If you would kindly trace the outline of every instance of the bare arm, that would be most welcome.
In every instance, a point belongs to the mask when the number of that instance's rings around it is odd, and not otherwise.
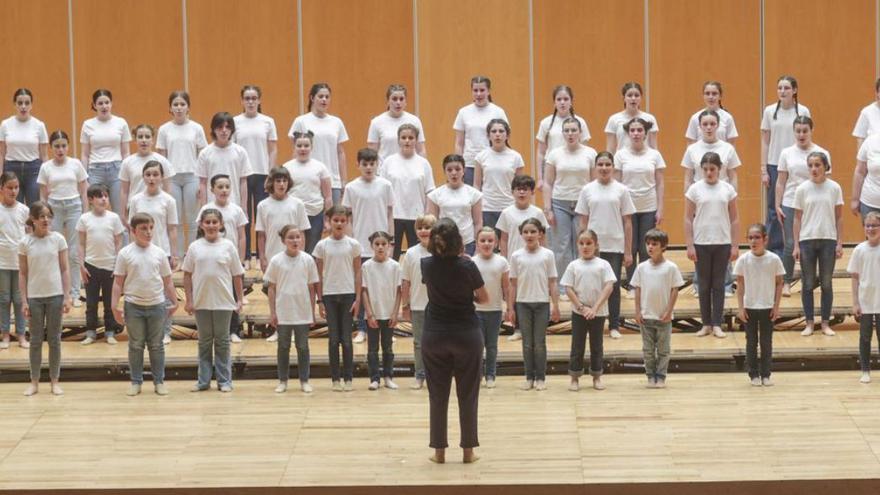
[[[852,273],[851,276],[852,305],[854,317],[860,318],[862,313],[859,301],[859,273]]]
[[[866,161],[857,160],[856,166],[854,171],[853,178],[852,195],[851,197],[850,208],[854,215],[860,215],[860,198],[865,178],[867,174],[867,165]]]
[[[424,142],[417,142],[416,147],[416,152],[421,156],[427,158],[426,143]]]
[[[172,276],[168,275],[163,277],[163,285],[165,293],[166,298],[170,303],[167,309],[169,316],[174,314],[179,306],[177,292],[172,280]]]
[[[834,211],[835,215],[836,235],[836,258],[839,259],[842,257],[843,251],[842,239],[843,225],[842,226],[843,209],[842,205],[835,205],[835,209]]]
[[[84,167],[88,170],[89,164],[90,150],[91,146],[90,143],[81,143],[81,161]]]
[[[173,253],[170,257],[171,259],[171,268],[176,270],[179,260],[176,253],[177,239],[177,225],[167,225],[167,230],[169,241],[169,245]]]
[[[456,130],[455,132],[454,147],[454,153],[460,155],[464,154],[463,153],[464,144],[465,140],[465,136],[464,131],[460,131]]]
[[[122,180],[120,182],[120,202],[122,211],[118,212],[121,220],[124,226],[128,227],[129,206],[129,202],[130,182]]]
[[[338,144],[337,147],[338,167],[340,178],[342,184],[347,184],[347,173],[346,154],[344,148],[342,144]]]
[[[539,189],[543,187],[543,182],[545,163],[545,157],[547,150],[547,143],[538,141],[536,148],[536,172],[538,185]]]
[[[777,215],[780,219],[784,219],[785,217],[782,207],[782,202],[787,183],[789,176],[789,171],[778,171],[775,193],[775,207]]]
[[[121,142],[120,145],[120,151],[122,159],[124,159],[130,155],[130,143],[126,142]]]
[[[207,201],[206,202],[207,194],[207,178],[203,177],[199,177],[199,181],[198,202],[200,207],[205,205]]]
[[[656,186],[657,202],[656,223],[658,226],[662,223],[664,208],[665,182],[663,169],[659,169],[655,171],[655,182]]]
[[[237,228],[237,237],[238,247],[237,245],[240,261],[244,265],[247,259],[246,246],[246,236],[245,232],[246,226],[242,225]]]
[[[733,186],[735,190],[738,190],[738,174],[736,170],[737,169],[728,169],[727,174],[728,178],[728,182]]]
[[[113,306],[112,311],[116,320],[120,325],[124,324],[124,311],[119,308],[119,301],[123,293],[123,289],[126,278],[126,275],[114,275],[114,281],[111,292],[111,299]]]
[[[185,311],[189,314],[193,314],[194,310],[193,288],[192,277],[192,273],[184,271],[184,275],[183,279],[184,283],[185,299]]]
[[[648,135],[648,145],[653,149],[658,149],[658,132],[649,132]]]
[[[270,314],[270,326],[277,328],[278,324],[276,308],[276,284],[268,281],[268,293],[267,295]]]
[[[632,244],[632,215],[623,215],[624,235],[624,265],[628,267],[633,264],[633,260],[631,248]]]
[[[737,236],[740,228],[739,225],[737,202],[736,198],[734,198],[728,202],[728,211],[730,222],[730,235],[731,243],[730,262],[735,261],[739,253],[739,244],[737,241]]]
[[[769,152],[770,132],[769,130],[761,130],[761,176],[762,184],[769,187],[769,177],[767,168]]]
[[[795,217],[793,225],[793,238],[794,242],[793,251],[793,256],[796,261],[800,261],[799,250],[799,241],[803,211],[799,209],[795,209]]]
[[[694,183],[694,177],[695,173],[693,169],[688,166],[685,170],[684,181],[684,185],[683,190],[684,188],[685,193],[689,187]]]
[[[332,183],[330,177],[325,178],[321,179],[320,184],[321,191],[324,203],[323,204],[323,210],[325,211],[332,206]]]
[[[482,227],[483,223],[482,216],[482,199],[473,205],[471,210],[474,227],[475,237],[476,235]]]
[[[270,168],[274,167],[277,162],[277,155],[278,151],[277,140],[269,140],[267,143],[268,159],[268,163]]]
[[[82,211],[87,213],[88,209],[87,189],[88,185],[87,180],[83,180],[79,182],[78,187],[80,197],[82,205]]]
[[[247,177],[241,177],[239,185],[239,198],[240,206],[245,210],[246,200],[247,202],[248,192]]]
[[[65,314],[69,312],[71,305],[71,282],[69,268],[68,249],[60,250],[58,254],[59,260],[59,268],[61,272],[63,296],[63,306],[62,310]]]
[[[430,198],[426,198],[426,211],[427,213],[439,218],[439,209],[438,205],[433,202]]]
[[[474,171],[474,178],[473,187],[478,190],[482,191],[482,164],[478,162],[475,162]]]
[[[258,258],[259,258],[261,267],[261,271],[265,272],[268,265],[268,260],[266,257],[265,249],[266,239],[266,235],[265,231],[256,231],[257,238]]]
[[[610,151],[616,154],[618,144],[617,142],[617,138],[615,133],[606,133],[606,150]]]
[[[47,202],[49,193],[48,191],[48,187],[44,184],[40,184],[39,186],[40,194],[40,200],[43,202]]]
[[[508,257],[508,252],[509,234],[505,231],[501,231],[501,234],[499,242],[499,249],[502,256],[506,258]]]
[[[697,258],[694,242],[694,222],[696,206],[692,200],[686,198],[685,203],[684,228],[687,251],[687,257],[692,261],[696,262]]]

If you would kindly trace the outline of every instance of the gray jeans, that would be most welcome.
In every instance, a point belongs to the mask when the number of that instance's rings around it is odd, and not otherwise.
[[[671,322],[662,322],[659,320],[645,319],[641,329],[643,345],[643,352],[646,375],[650,378],[665,379],[667,374],[668,366],[670,360]]]
[[[516,312],[518,320],[518,326],[521,330],[525,373],[526,380],[545,380],[546,376],[547,355],[546,342],[546,331],[549,321],[550,304],[541,302],[534,303],[516,302]]]
[[[232,380],[231,371],[230,339],[229,327],[233,310],[195,310],[198,334],[198,355],[199,359],[198,372],[198,388],[205,389],[210,387],[213,367],[218,386],[231,385]]]
[[[421,346],[422,337],[424,329],[425,315],[425,310],[411,310],[411,322],[413,335],[414,357],[414,371],[416,379],[425,380],[425,370],[422,353]]]
[[[155,384],[164,383],[164,365],[165,357],[163,339],[163,324],[167,314],[166,303],[161,303],[150,306],[141,305],[125,302],[125,321],[129,336],[128,355],[132,384],[143,384],[144,354],[144,348],[148,349],[150,360],[150,366]]]
[[[24,316],[21,295],[19,288],[19,270],[0,270],[0,333],[9,333],[11,329],[10,310],[10,305],[14,311],[16,334],[20,336],[24,335],[26,331],[26,321]]]
[[[308,340],[310,325],[306,324],[300,324],[296,325],[278,325],[277,330],[278,337],[277,358],[277,368],[279,381],[287,383],[290,373],[290,350],[292,335],[295,340],[295,345],[297,353],[297,369],[300,382],[306,382],[309,380],[310,352]]]
[[[39,381],[42,362],[42,350],[44,339],[49,345],[49,376],[52,381],[58,381],[60,374],[61,342],[63,295],[36,298],[28,298],[28,303],[31,315],[29,325],[31,336],[29,353],[30,369],[30,376],[32,381]]]

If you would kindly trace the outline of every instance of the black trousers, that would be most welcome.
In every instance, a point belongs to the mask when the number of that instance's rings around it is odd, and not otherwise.
[[[407,249],[416,245],[419,243],[416,233],[415,224],[415,220],[399,219],[395,218],[393,221],[394,223],[395,235],[395,243],[392,256],[394,260],[398,260],[403,252],[403,239],[406,238],[407,244]]]
[[[746,324],[746,353],[750,378],[769,378],[771,374],[772,362],[773,323],[770,318],[770,309],[746,309],[748,320]],[[760,361],[758,357],[758,348],[760,342]]]
[[[86,282],[86,327],[90,332],[94,332],[98,326],[98,302],[101,301],[103,305],[105,331],[110,335],[121,332],[122,326],[115,319],[112,312],[113,306],[112,295],[112,289],[114,278],[112,271],[99,268],[85,262],[85,267],[88,271],[90,275],[88,282]]]

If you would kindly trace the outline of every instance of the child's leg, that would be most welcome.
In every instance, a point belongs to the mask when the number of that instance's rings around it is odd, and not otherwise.
[[[213,327],[214,365],[218,386],[231,385],[232,381],[231,366],[230,338],[228,329],[234,311],[230,310],[213,310],[211,316]]]
[[[109,270],[104,270],[96,268],[95,270],[100,278],[99,289],[101,293],[101,298],[103,306],[105,331],[105,337],[108,338],[113,336],[122,330],[121,326],[123,322],[116,322],[112,309],[116,302],[112,298],[113,272]]]
[[[498,344],[498,338],[503,315],[501,311],[486,311],[477,313],[480,320],[482,329],[485,351],[485,366],[484,373],[487,379],[495,379],[496,375]]]
[[[340,338],[342,347],[343,363],[343,381],[352,381],[353,377],[353,353],[351,327],[353,318],[350,309],[354,302],[355,298],[355,294],[347,294],[342,297],[341,329]]]
[[[862,372],[870,372],[871,341],[873,336],[874,328],[874,315],[868,314],[863,314],[860,319],[859,324],[859,344],[860,366]]]
[[[822,322],[826,322],[830,321],[834,295],[832,282],[834,269],[836,258],[835,254],[836,246],[836,241],[832,240],[822,240],[820,243],[820,250],[818,258],[818,265],[819,281],[821,289],[821,297],[820,301]]]
[[[783,223],[783,231],[784,243],[782,259],[785,270],[784,281],[786,285],[792,283],[795,264],[795,260],[793,256],[794,239],[793,234],[793,229],[795,214],[794,208],[782,206],[783,212],[785,216]]]
[[[873,325],[876,331],[878,340],[878,347],[880,347],[880,314],[872,314],[868,315],[870,321],[874,321]],[[870,349],[870,340],[869,342],[869,351]],[[863,319],[866,317],[863,315]]]
[[[324,222],[324,213],[323,211],[313,216],[308,216],[308,220],[310,225],[310,228],[306,234],[306,252],[311,253],[319,241],[320,241],[323,230]]]
[[[550,307],[550,303],[539,303],[536,308],[534,324],[534,344],[535,366],[535,379],[542,381],[546,379],[547,356],[546,341],[546,331],[549,323]]]
[[[413,337],[414,355],[415,364],[414,365],[415,378],[418,380],[425,380],[425,369],[422,355],[421,344],[425,316],[425,312],[422,310],[419,311],[413,310],[411,312]]]
[[[163,328],[167,313],[166,304],[161,303],[148,307],[144,308],[145,332],[146,342],[150,360],[150,367],[153,377],[153,381],[156,385],[164,383],[165,365],[165,354],[163,340],[164,333]]]
[[[12,303],[12,270],[0,270],[0,332],[5,336],[9,334],[11,329],[10,312],[10,307]]]
[[[645,372],[649,379],[654,379],[657,371],[657,359],[656,355],[657,335],[653,320],[644,320],[641,329],[641,333],[643,345],[643,355]]]
[[[599,377],[603,374],[604,362],[603,330],[605,321],[605,317],[595,317],[587,322],[587,328],[589,336],[590,354],[590,373],[594,378]]]
[[[129,302],[124,302],[124,308],[125,322],[128,333],[128,358],[132,384],[139,385],[143,383],[144,354],[144,350],[146,346],[147,332],[147,312],[143,306],[135,305]]]
[[[771,374],[772,363],[773,335],[773,322],[770,318],[770,309],[762,310],[759,317],[760,325],[761,368],[761,378],[769,378]]]
[[[46,319],[46,333],[49,346],[49,374],[51,382],[57,382],[60,377],[61,353],[61,341],[62,325],[63,303],[64,297],[60,295],[47,298]]]
[[[310,326],[306,324],[301,325],[295,325],[292,327],[295,335],[295,343],[297,354],[298,377],[301,383],[309,382],[310,373],[310,361],[309,336]]]
[[[580,314],[572,312],[571,319],[572,332],[571,337],[569,370],[569,375],[575,378],[582,376],[584,371],[584,357],[588,330],[587,329],[587,320]]]
[[[382,353],[382,374],[384,378],[391,379],[393,376],[394,356],[393,347],[393,328],[389,327],[390,320],[379,320],[379,329],[381,341]]]
[[[38,382],[40,378],[42,359],[42,345],[47,335],[47,314],[48,306],[46,298],[29,298],[28,301],[31,315],[29,325],[31,336],[31,345],[29,351],[30,375],[32,382]]]
[[[814,300],[813,291],[816,281],[817,250],[814,246],[815,241],[811,240],[807,240],[799,242],[800,254],[800,263],[802,278],[802,288],[801,293],[802,305],[806,321],[808,325],[812,324],[814,317]]]
[[[367,326],[367,338],[368,348],[367,352],[368,372],[370,378],[370,382],[379,382],[380,374],[378,353],[380,344],[380,328],[374,328]]]
[[[697,257],[695,264],[695,272],[699,279],[698,293],[699,301],[700,314],[703,326],[712,326],[712,311],[712,269],[711,246],[698,244],[694,246]]]
[[[286,325],[280,324],[276,329],[278,338],[277,343],[277,373],[279,381],[286,383],[289,378],[290,357],[291,335],[293,329],[293,325]]]
[[[195,315],[198,333],[198,356],[199,360],[198,369],[198,379],[197,386],[201,389],[209,389],[211,383],[213,364],[213,354],[212,350],[214,337],[211,311],[207,310],[196,310]],[[222,330],[228,334],[226,327]]]
[[[667,375],[668,367],[671,351],[671,322],[657,322],[657,368],[655,376],[658,380],[665,380]]]
[[[619,330],[620,302],[620,285],[623,257],[623,253],[600,252],[600,258],[605,259],[611,266],[616,279],[611,293],[608,300],[608,322],[609,330]]]
[[[17,269],[11,272],[10,282],[11,284],[11,296],[15,320],[16,333],[21,339],[25,336],[27,324],[27,320],[23,311],[23,302],[19,286],[19,279],[20,273]],[[4,311],[8,311],[5,307]]]
[[[78,197],[72,206],[67,208],[66,217],[64,220],[64,235],[68,244],[68,254],[70,278],[70,287],[72,302],[78,303],[82,284],[81,278],[79,248],[79,232],[76,228],[79,219],[82,215],[82,205]]]
[[[329,360],[331,371],[331,379],[335,382],[340,380],[340,366],[339,349],[341,342],[341,335],[343,332],[342,319],[342,315],[348,308],[343,308],[342,296],[333,294],[335,295],[324,295],[323,298],[328,328],[328,346]]]
[[[718,327],[722,324],[722,318],[725,295],[725,275],[729,263],[730,251],[730,244],[712,246],[711,267],[711,326]]]
[[[98,326],[98,303],[100,299],[102,284],[103,280],[98,268],[86,262],[84,266],[89,273],[89,278],[85,285],[86,297],[86,318],[87,338],[95,339]],[[105,308],[105,332],[108,336],[111,335],[110,330],[110,326],[106,320],[106,306]],[[105,299],[110,300],[109,294]]]
[[[524,364],[525,377],[527,381],[534,381],[536,378],[535,357],[534,353],[535,339],[535,334],[534,330],[535,322],[535,316],[531,304],[516,302],[517,309],[518,325],[522,332],[522,345]]]
[[[758,348],[760,317],[760,310],[746,309],[748,320],[745,325],[746,339],[746,358],[748,369],[748,375],[751,379],[760,378],[758,358]]]

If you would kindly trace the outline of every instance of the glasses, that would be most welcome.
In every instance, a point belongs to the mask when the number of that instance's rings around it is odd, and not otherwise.
[[[880,224],[865,224],[864,227],[866,229],[876,229],[880,228]]]
[[[243,99],[243,100],[248,101],[258,101],[259,99],[259,97],[255,96],[245,96]]]
[[[763,239],[763,236],[757,235],[751,235],[746,237],[749,240],[759,240]]]

